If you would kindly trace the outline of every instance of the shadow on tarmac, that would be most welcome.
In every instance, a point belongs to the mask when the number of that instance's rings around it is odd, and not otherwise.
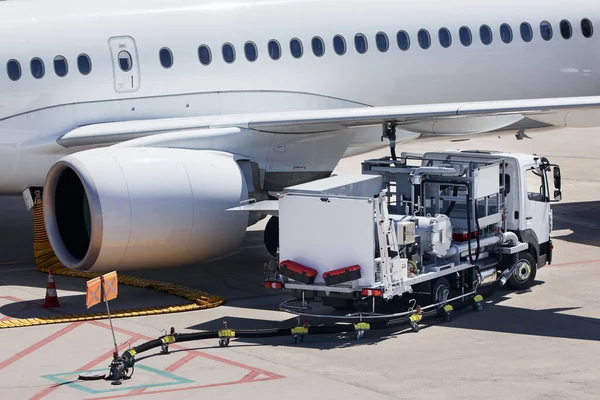
[[[553,226],[553,231],[566,230],[571,230],[573,233],[561,234],[553,234],[552,237],[568,242],[600,247],[600,201],[588,201],[590,202],[568,203],[559,203],[552,205],[554,219]]]
[[[433,326],[483,331],[581,340],[600,341],[600,319],[569,315],[567,312],[583,308],[581,307],[558,308],[539,310],[502,306],[502,302],[509,299],[508,294],[526,295],[535,291],[535,286],[542,285],[544,281],[537,281],[531,289],[519,292],[510,291],[506,289],[498,291],[485,299],[484,312],[474,312],[470,306],[455,310],[452,321],[446,322],[434,315],[423,319],[420,325],[421,331]],[[328,350],[357,345],[371,345],[400,336],[414,334],[407,323],[403,323],[367,332],[360,341],[356,341],[352,333],[307,336],[302,343],[294,344],[291,336],[262,339],[234,339],[236,345],[299,346],[313,349]],[[218,319],[187,327],[186,330],[212,331],[224,328],[223,321],[227,321],[227,328],[235,330],[246,330],[293,327],[299,323],[294,315],[284,321],[276,321],[225,316]],[[308,318],[310,326],[332,325],[334,321],[316,318]],[[216,339],[213,344],[210,340],[196,349],[217,347]]]

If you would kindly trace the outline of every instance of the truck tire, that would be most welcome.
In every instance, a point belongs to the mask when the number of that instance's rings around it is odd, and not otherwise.
[[[509,285],[515,290],[523,290],[529,288],[533,283],[535,279],[537,270],[537,264],[530,252],[520,252],[517,261],[518,265],[508,281]]]
[[[279,224],[278,217],[272,216],[267,223],[265,227],[264,234],[264,243],[268,252],[274,257],[278,256],[277,255],[277,250],[279,246]]]
[[[446,300],[451,298],[450,293],[451,290],[449,282],[446,278],[440,277],[433,282],[431,293],[431,304],[439,303],[443,301],[445,291],[448,290],[448,295],[446,296]]]

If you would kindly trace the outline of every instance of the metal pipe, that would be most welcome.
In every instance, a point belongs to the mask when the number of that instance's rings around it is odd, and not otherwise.
[[[519,243],[518,238],[515,233],[511,232],[499,232],[494,235],[484,238],[479,239],[479,243],[480,247],[483,247],[499,243],[508,244],[513,244]],[[468,250],[469,248],[469,242],[463,242],[459,244],[453,244],[449,249],[444,258],[449,258],[456,255]],[[471,246],[477,246],[477,239],[471,239]]]
[[[458,165],[454,165],[449,167],[442,166],[438,167],[418,167],[411,172],[411,175],[422,175],[424,174],[433,175],[460,176],[463,172],[461,167]]]

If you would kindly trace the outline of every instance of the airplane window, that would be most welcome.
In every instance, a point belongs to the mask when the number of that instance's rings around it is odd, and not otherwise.
[[[346,46],[345,39],[340,35],[336,35],[333,39],[334,50],[336,54],[341,55],[345,54],[346,50]]]
[[[212,57],[210,49],[207,45],[202,45],[198,47],[198,56],[199,60],[202,64],[206,66],[210,64],[212,60]]]
[[[386,52],[389,48],[389,41],[387,35],[383,32],[378,32],[376,35],[376,45],[379,51],[382,52]]]
[[[256,60],[257,58],[257,49],[256,45],[252,42],[247,42],[244,47],[244,49],[247,60],[252,62]]]
[[[57,76],[62,77],[66,76],[68,72],[68,65],[66,60],[65,57],[61,56],[56,56],[54,59],[54,69]]]
[[[167,69],[171,67],[173,64],[173,56],[171,50],[167,48],[161,48],[159,52],[159,56],[160,62],[163,67]]]
[[[585,18],[581,20],[581,30],[584,37],[589,38],[593,35],[593,28],[592,24],[590,20],[586,18]]]
[[[570,22],[566,20],[562,20],[560,23],[560,28],[561,34],[564,39],[570,39],[572,35],[572,28]]]
[[[131,70],[132,66],[132,58],[130,53],[126,51],[120,51],[118,55],[119,65],[122,71],[127,72]]]
[[[505,43],[510,43],[512,40],[512,30],[509,24],[502,24],[500,27],[500,32],[501,40]]]
[[[550,23],[546,21],[542,21],[540,24],[540,33],[543,39],[547,41],[548,41],[552,38],[553,34],[552,27]]]
[[[290,42],[290,50],[294,58],[300,58],[303,54],[303,49],[302,44],[300,40],[296,38],[293,38]]]
[[[520,33],[522,38],[524,42],[529,42],[533,39],[533,34],[532,29],[529,23],[523,22],[520,26]]]
[[[429,48],[431,43],[430,38],[429,32],[426,29],[422,29],[418,31],[418,40],[420,47],[424,49],[428,49]]]
[[[472,36],[471,32],[469,28],[465,26],[464,26],[459,29],[459,35],[461,43],[465,46],[470,46],[472,42]]]
[[[222,47],[222,55],[225,62],[229,63],[233,63],[235,60],[235,51],[233,46],[229,43],[225,43]]]
[[[323,55],[325,50],[324,47],[324,43],[322,38],[318,37],[314,37],[311,42],[312,49],[314,54],[319,57]]]
[[[80,54],[77,59],[78,67],[79,72],[83,75],[88,75],[91,71],[92,66],[91,61],[88,55],[84,54]]]
[[[482,25],[479,30],[481,40],[484,45],[487,45],[491,44],[493,37],[491,28],[487,25]]]
[[[6,65],[8,77],[13,81],[18,81],[21,77],[21,67],[18,61],[14,60],[9,60]]]
[[[39,79],[43,77],[45,73],[45,70],[44,65],[41,59],[37,58],[33,58],[30,63],[31,72],[34,78]]]
[[[354,39],[355,47],[358,53],[362,54],[366,53],[368,46],[366,37],[362,34],[356,34]]]
[[[410,46],[410,42],[409,35],[404,31],[399,31],[397,34],[397,44],[399,48],[400,49],[404,51],[408,50]]]
[[[280,58],[281,54],[281,48],[279,42],[275,40],[270,40],[268,43],[268,49],[269,55],[273,60],[277,60]]]
[[[446,28],[441,28],[438,33],[439,41],[442,47],[447,48],[451,45],[451,36],[450,31]]]

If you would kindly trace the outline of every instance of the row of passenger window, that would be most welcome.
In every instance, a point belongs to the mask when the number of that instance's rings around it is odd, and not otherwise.
[[[53,65],[55,74],[60,77],[65,77],[68,73],[69,69],[67,60],[64,56],[58,55],[53,59]],[[13,81],[18,81],[22,75],[22,70],[21,65],[16,59],[12,59],[7,62],[6,66],[8,77]],[[44,77],[46,72],[44,63],[40,58],[36,57],[30,61],[30,70],[33,77],[37,79],[40,79]],[[90,57],[85,54],[80,54],[77,59],[77,64],[79,72],[83,75],[88,75],[91,71],[92,66]]]
[[[472,45],[473,37],[470,27],[464,26],[458,29],[458,37],[461,44],[466,47]],[[389,50],[390,43],[387,34],[379,31],[375,36],[375,45],[380,52],[385,52]],[[513,42],[513,29],[508,23],[500,24],[499,31],[500,40],[507,44]],[[443,27],[438,30],[438,39],[441,46],[448,49],[452,44],[452,34],[448,28]],[[267,48],[270,59],[277,60],[281,57],[282,51],[280,43],[275,39],[268,41]],[[360,54],[366,53],[368,49],[368,40],[364,34],[359,33],[354,36],[354,48]],[[325,50],[325,41],[320,37],[316,36],[311,39],[311,46],[313,54],[318,57],[324,56]],[[396,41],[399,49],[405,51],[409,49],[411,44],[409,34],[403,30],[399,30],[396,35]],[[344,55],[347,51],[346,39],[341,35],[335,35],[332,42],[334,52],[339,55]],[[430,48],[432,41],[429,31],[421,28],[417,33],[417,43],[423,49]],[[493,40],[493,31],[488,25],[480,25],[479,30],[479,38],[484,45],[490,45]],[[304,51],[302,42],[297,38],[292,38],[289,43],[290,54],[295,58],[299,58],[303,56]],[[223,60],[228,63],[233,63],[236,58],[235,47],[230,43],[225,43],[221,48]],[[526,42],[532,41],[534,36],[533,29],[529,23],[524,22],[519,25],[520,38]],[[206,44],[198,47],[198,59],[204,65],[209,65],[212,60],[211,50]],[[553,38],[553,27],[548,21],[542,21],[539,25],[540,36],[547,42]],[[244,46],[244,52],[247,60],[253,62],[258,58],[258,52],[256,44],[249,41]],[[559,24],[560,35],[565,39],[570,39],[573,33],[572,24],[567,20],[562,20]],[[593,37],[593,25],[589,19],[583,18],[580,23],[582,35],[587,38]],[[163,61],[163,57],[161,53],[161,63],[166,69],[172,65],[172,55],[169,50],[168,66]]]
[[[7,62],[7,74],[11,80],[16,81],[20,79],[22,75],[21,64],[16,60],[12,59]],[[43,61],[37,57],[30,60],[30,69],[33,77],[40,80],[45,74],[45,67]],[[66,76],[68,72],[68,64],[66,58],[59,55],[54,58],[54,70],[57,76],[62,77]],[[295,58],[301,58],[305,52],[300,38],[292,38],[289,43],[290,54]],[[91,71],[92,64],[88,55],[80,54],[77,59],[78,70],[83,75],[88,75]],[[311,39],[311,48],[314,55],[321,58],[325,53],[325,41],[320,37],[316,36]],[[282,54],[281,44],[273,38],[267,44],[268,56],[274,60],[278,60]],[[126,51],[122,51],[118,54],[119,66],[125,73],[132,68],[133,62],[131,54]],[[368,40],[364,34],[359,33],[354,36],[354,48],[360,54],[366,53],[368,49]],[[457,31],[460,43],[466,47],[472,45],[473,37],[470,28],[463,26]],[[452,43],[452,34],[448,28],[443,27],[438,30],[438,39],[441,46],[448,49]],[[399,49],[405,51],[410,48],[410,36],[405,30],[399,30],[396,35],[396,41]],[[344,55],[347,50],[346,39],[341,35],[335,35],[332,41],[334,52],[339,55]],[[233,63],[236,58],[235,47],[230,43],[224,43],[221,49],[223,60],[228,63]],[[198,48],[198,57],[201,64],[208,65],[212,62],[212,54],[209,46],[201,44]],[[244,53],[247,60],[253,63],[258,57],[258,50],[255,42],[247,41],[244,46]],[[429,31],[421,28],[417,33],[417,39],[419,46],[423,49],[430,48],[432,41]],[[386,52],[389,48],[389,40],[387,34],[379,31],[375,36],[375,45],[380,52]],[[161,65],[165,68],[170,68],[173,64],[173,55],[170,49],[162,48],[159,52],[159,58]],[[493,40],[492,29],[487,25],[480,25],[479,30],[480,41],[485,45],[491,44]],[[542,21],[539,25],[540,36],[547,42],[553,38],[553,27],[548,21]],[[526,42],[530,42],[534,36],[532,27],[528,22],[522,22],[519,28],[521,39]],[[510,43],[513,39],[513,32],[510,24],[504,23],[499,28],[501,42]],[[562,20],[559,24],[560,35],[565,39],[571,39],[573,31],[571,24],[568,20]],[[583,18],[580,23],[582,35],[587,38],[593,37],[593,25],[589,19]]]

